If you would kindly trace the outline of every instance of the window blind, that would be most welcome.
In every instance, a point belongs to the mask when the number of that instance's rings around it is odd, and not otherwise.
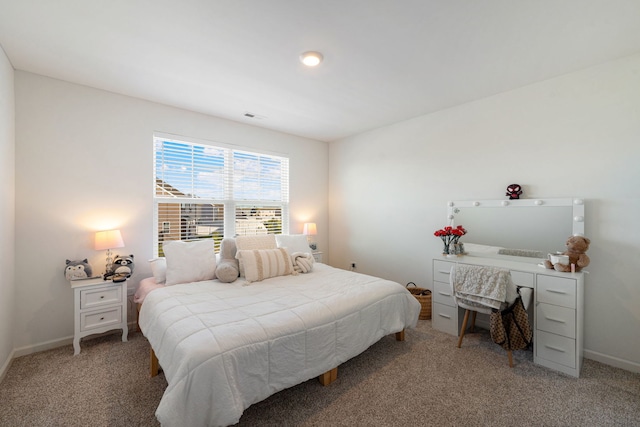
[[[215,146],[154,136],[154,229],[156,254],[162,256],[162,243],[172,240],[196,240],[213,238],[217,252],[221,238],[252,234],[275,234],[288,233],[289,171],[289,159],[285,157],[222,146]]]

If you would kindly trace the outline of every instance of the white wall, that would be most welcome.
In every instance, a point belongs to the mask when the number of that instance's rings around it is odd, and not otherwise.
[[[326,143],[301,138],[47,78],[16,70],[16,293],[20,306],[15,315],[16,353],[21,354],[58,345],[73,335],[73,298],[71,290],[63,275],[64,260],[88,257],[93,267],[102,273],[104,265],[104,252],[93,251],[93,232],[98,229],[116,227],[121,229],[126,247],[114,253],[134,254],[137,262],[133,282],[151,274],[146,262],[152,255],[152,193],[154,189],[152,171],[152,133],[156,131],[289,154],[290,159],[291,233],[300,233],[304,222],[312,220],[318,224],[320,247],[327,247],[328,147]]]
[[[581,197],[586,199],[586,235],[593,240],[588,254],[592,261],[586,277],[585,315],[585,347],[588,357],[640,371],[640,262],[640,54],[630,57],[359,135],[330,144],[330,264],[345,267],[352,261],[357,261],[359,271],[389,278],[404,284],[410,281],[431,288],[431,258],[441,253],[441,242],[432,233],[446,224],[446,202],[450,200],[501,199],[508,184],[518,183],[525,186],[525,197]]]
[[[14,273],[15,181],[15,139],[14,74],[14,70],[2,48],[0,46],[0,193],[2,197],[2,203],[0,203],[0,379],[10,361],[14,347],[14,296],[15,292]]]

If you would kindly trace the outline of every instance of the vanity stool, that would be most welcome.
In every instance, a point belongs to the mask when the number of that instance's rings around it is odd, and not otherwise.
[[[459,335],[457,346],[459,348],[461,348],[462,341],[464,337],[470,313],[472,312],[471,332],[473,332],[475,326],[476,316],[478,312],[485,314],[491,314],[491,309],[485,309],[476,307],[470,308],[464,304],[458,303],[459,307],[465,308],[465,312],[462,324]],[[507,354],[510,368],[513,368],[512,350],[507,350]]]
[[[512,313],[513,307],[521,308],[519,298],[525,297],[528,305],[532,290],[524,289],[522,294],[512,279],[511,271],[503,268],[478,265],[455,264],[450,271],[450,290],[455,304],[460,308],[465,309],[464,318],[460,329],[457,347],[461,348],[470,315],[473,311],[471,330],[475,327],[477,312],[484,314],[500,313],[501,321],[503,316]],[[503,347],[507,352],[510,367],[513,367],[512,347],[510,343]],[[527,333],[530,335],[531,331],[527,323]],[[520,326],[516,324],[517,328],[522,332]],[[509,340],[507,331],[506,339]]]

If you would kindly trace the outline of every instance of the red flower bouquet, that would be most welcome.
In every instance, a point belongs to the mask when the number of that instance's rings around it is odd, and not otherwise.
[[[447,226],[442,229],[435,231],[434,235],[441,238],[444,244],[443,254],[451,254],[451,245],[456,245],[461,237],[468,232],[460,225],[456,227]]]

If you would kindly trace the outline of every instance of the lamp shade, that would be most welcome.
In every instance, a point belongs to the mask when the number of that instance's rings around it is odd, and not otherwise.
[[[121,234],[120,230],[108,230],[106,231],[100,231],[96,232],[95,239],[95,250],[101,250],[119,248],[124,247],[124,243]]]
[[[316,223],[305,223],[303,227],[303,234],[306,235],[317,235],[317,230]]]

